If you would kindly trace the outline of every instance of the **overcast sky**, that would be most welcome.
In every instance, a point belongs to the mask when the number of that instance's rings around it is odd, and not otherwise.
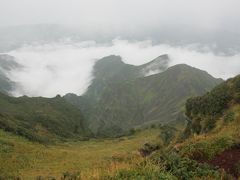
[[[72,42],[55,41],[55,37],[71,36],[72,31],[65,33],[65,29],[61,27],[59,31],[51,26],[36,26],[30,30],[31,26],[5,28],[0,28],[0,52],[8,53],[16,57],[18,62],[26,67],[23,71],[13,71],[10,78],[20,83],[22,88],[15,91],[15,95],[45,96],[50,97],[71,92],[82,94],[90,83],[92,67],[95,60],[108,55],[113,54],[122,56],[125,62],[136,65],[145,63],[162,54],[168,54],[172,59],[172,65],[179,63],[186,63],[192,66],[208,71],[211,75],[226,79],[240,73],[240,0],[0,0],[0,27],[35,24],[60,24],[78,31],[81,37]],[[26,42],[36,41],[47,40],[42,43],[30,43],[22,47]],[[107,42],[98,40],[107,38]]]
[[[160,28],[163,26],[179,26],[177,25],[208,31],[214,31],[218,29],[233,31],[239,30],[240,10],[239,12],[240,0],[0,0],[0,26],[43,23],[49,23],[66,24],[74,26],[78,26],[86,30],[90,30],[115,31],[119,32],[127,31],[131,32],[145,30],[152,30]]]

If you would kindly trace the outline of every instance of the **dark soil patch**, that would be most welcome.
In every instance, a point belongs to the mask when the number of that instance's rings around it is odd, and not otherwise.
[[[157,145],[153,145],[148,143],[145,143],[143,147],[138,150],[141,156],[144,157],[148,156],[154,152],[155,151],[160,149],[161,148]]]
[[[206,163],[221,169],[224,169],[227,173],[232,175],[235,177],[240,177],[240,146],[236,146],[224,151],[216,156],[211,160],[206,159],[206,157],[202,157],[199,155],[198,154],[194,155],[193,159],[201,163]]]

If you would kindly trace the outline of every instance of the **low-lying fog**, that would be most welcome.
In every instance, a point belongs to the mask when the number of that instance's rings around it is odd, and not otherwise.
[[[205,70],[215,77],[225,79],[231,77],[240,73],[240,54],[236,53],[232,56],[221,54],[214,54],[209,47],[200,47],[196,44],[189,45],[183,47],[171,46],[167,44],[154,44],[150,41],[131,41],[119,39],[115,39],[110,44],[99,44],[93,41],[86,41],[77,43],[69,41],[41,45],[27,46],[12,51],[8,53],[16,58],[17,62],[25,66],[25,68],[18,70],[13,70],[10,75],[10,78],[20,84],[22,87],[17,89],[12,93],[16,96],[24,95],[33,96],[53,97],[57,94],[63,95],[67,93],[75,93],[80,95],[85,92],[92,78],[91,73],[94,62],[98,59],[112,54],[121,56],[124,62],[130,64],[139,65],[148,62],[160,55],[164,54],[168,54],[171,60],[171,66],[176,64],[183,63]]]

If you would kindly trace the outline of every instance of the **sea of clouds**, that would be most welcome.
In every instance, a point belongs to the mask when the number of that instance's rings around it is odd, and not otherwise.
[[[202,47],[197,44],[193,44],[186,46],[174,46],[166,44],[154,44],[150,41],[131,41],[119,39],[115,39],[108,43],[97,43],[93,41],[76,42],[69,40],[65,40],[61,42],[44,44],[26,45],[18,49],[8,52],[8,54],[14,56],[19,64],[23,64],[24,68],[12,70],[9,76],[11,80],[15,81],[19,84],[19,88],[15,89],[12,95],[19,96],[23,95],[34,96],[54,97],[58,94],[63,95],[67,93],[75,93],[79,95],[83,94],[86,90],[92,79],[91,73],[95,61],[105,56],[112,55],[120,55],[125,63],[137,65],[146,63],[163,54],[168,54],[171,60],[171,66],[177,64],[184,63],[206,71],[215,77],[225,79],[240,74],[240,54],[235,52],[235,55],[229,56],[222,54],[216,54],[211,51],[211,47]]]

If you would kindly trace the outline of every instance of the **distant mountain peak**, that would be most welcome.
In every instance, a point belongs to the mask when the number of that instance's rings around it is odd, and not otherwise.
[[[7,54],[0,54],[0,92],[7,94],[11,94],[11,91],[15,88],[16,84],[16,82],[11,81],[9,77],[9,74],[11,70],[19,68],[22,68],[22,65],[21,65],[16,62],[14,57]]]
[[[6,70],[8,71],[14,68],[18,68],[22,66],[16,62],[14,57],[7,54],[0,54],[0,68],[4,69],[2,70]]]
[[[96,66],[108,64],[120,63],[123,64],[125,63],[123,62],[121,56],[114,55],[110,55],[105,57],[104,57],[97,61],[95,65]]]
[[[147,76],[159,73],[165,71],[169,66],[170,59],[168,55],[166,54],[162,54],[164,55],[161,55],[149,62],[138,67],[142,68],[141,69],[141,73],[145,76]]]

